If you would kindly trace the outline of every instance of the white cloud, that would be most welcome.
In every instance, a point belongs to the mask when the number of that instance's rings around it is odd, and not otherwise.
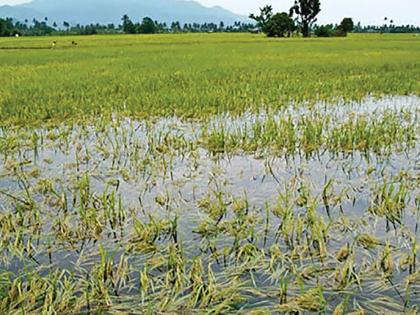
[[[14,5],[23,3],[28,2],[30,2],[30,0],[0,0],[0,5]]]

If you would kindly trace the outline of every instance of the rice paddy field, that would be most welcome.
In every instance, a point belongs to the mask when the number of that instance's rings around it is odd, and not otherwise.
[[[420,304],[420,38],[409,35],[352,35],[347,38],[321,39],[272,39],[250,34],[171,34],[167,35],[17,38],[0,38],[0,314],[419,314]]]

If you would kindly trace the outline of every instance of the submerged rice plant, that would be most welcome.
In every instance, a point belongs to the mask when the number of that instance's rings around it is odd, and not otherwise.
[[[79,48],[38,51],[19,50],[19,42],[0,38],[0,46],[17,46],[0,53],[0,241],[0,314],[308,314],[417,314],[420,303],[419,244],[420,207],[419,196],[419,74],[418,41],[408,36],[350,36],[349,40],[311,41],[268,39],[252,35],[95,36],[80,40]],[[45,38],[32,39],[26,45],[48,45]]]

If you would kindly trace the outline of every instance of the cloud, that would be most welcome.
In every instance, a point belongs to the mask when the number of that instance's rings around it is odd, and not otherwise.
[[[23,3],[30,2],[30,0],[0,0],[0,5],[14,5]]]

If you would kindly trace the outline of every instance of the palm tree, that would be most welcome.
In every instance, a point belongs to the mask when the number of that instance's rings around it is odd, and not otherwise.
[[[381,30],[381,34],[385,32],[387,28],[387,25],[388,17],[385,17],[384,20],[384,24]]]

